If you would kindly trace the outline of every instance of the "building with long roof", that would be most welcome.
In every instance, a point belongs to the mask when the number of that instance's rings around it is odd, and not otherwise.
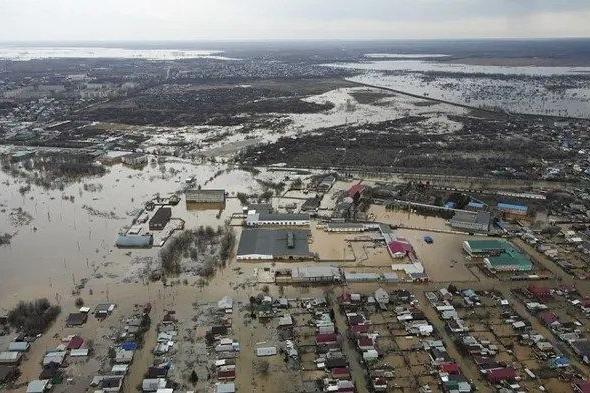
[[[312,233],[308,230],[275,229],[253,228],[247,228],[242,231],[238,247],[237,256],[237,260],[273,260],[277,259],[281,260],[312,259],[314,254],[309,251],[309,239]]]
[[[489,212],[485,211],[472,212],[468,211],[456,211],[454,216],[448,222],[451,227],[464,230],[478,232],[488,232],[490,227],[491,216]]]
[[[533,265],[529,257],[525,255],[517,249],[508,241],[499,239],[491,240],[468,240],[463,243],[464,250],[471,256],[480,257],[484,258],[484,263],[490,270],[497,271],[529,271],[533,270]]]

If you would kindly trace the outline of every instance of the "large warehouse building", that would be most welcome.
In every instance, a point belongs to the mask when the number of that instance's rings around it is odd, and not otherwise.
[[[489,212],[485,211],[472,212],[466,211],[457,211],[453,217],[449,221],[449,225],[454,228],[470,231],[483,233],[489,231],[491,216]]]
[[[249,226],[306,226],[310,224],[310,218],[309,214],[305,213],[267,213],[249,212],[246,219],[246,225]]]
[[[472,256],[484,258],[484,263],[491,271],[532,271],[533,265],[529,258],[518,250],[510,243],[504,240],[469,240],[464,242],[463,247],[466,252]]]
[[[520,215],[524,216],[527,215],[528,211],[528,207],[526,205],[515,203],[498,203],[497,205],[497,209],[502,212],[515,215]]]
[[[308,242],[311,235],[311,231],[305,230],[269,229],[254,228],[256,229],[245,228],[242,232],[238,247],[237,260],[277,260],[312,259],[313,255],[309,250],[309,246]]]
[[[190,189],[185,191],[186,203],[225,203],[225,190],[221,189]]]

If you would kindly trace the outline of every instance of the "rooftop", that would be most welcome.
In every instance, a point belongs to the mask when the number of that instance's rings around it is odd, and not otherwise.
[[[309,214],[303,213],[259,213],[258,221],[305,221],[310,219]]]
[[[267,229],[256,229],[244,229],[241,235],[237,254],[238,256],[253,255],[292,256],[311,256],[309,249],[308,240],[312,233],[307,230]]]
[[[185,192],[186,200],[188,202],[218,202],[223,203],[225,200],[225,190],[221,189],[190,189]]]
[[[528,212],[528,207],[525,205],[513,203],[505,203],[501,202],[497,204],[497,208],[501,210],[516,210],[524,212]]]
[[[474,212],[466,211],[457,211],[453,217],[452,217],[451,221],[458,222],[472,223],[483,224],[489,224],[490,220],[490,213],[485,211]]]
[[[469,253],[485,255],[486,257],[486,263],[489,263],[490,267],[494,269],[511,269],[523,271],[527,271],[532,270],[533,266],[531,260],[514,247],[512,244],[504,240],[469,240],[464,242],[464,247]]]

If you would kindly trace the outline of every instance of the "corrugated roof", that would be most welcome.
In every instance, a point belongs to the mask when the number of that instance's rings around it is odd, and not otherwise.
[[[498,203],[497,206],[498,209],[517,210],[525,212],[528,211],[528,207],[526,205],[510,203]]]
[[[309,214],[303,213],[274,213],[260,212],[258,219],[260,221],[308,221],[310,218]]]
[[[216,393],[234,393],[235,391],[235,383],[217,383],[215,389]]]
[[[533,266],[529,258],[524,255],[508,242],[504,240],[469,240],[465,242],[471,250],[471,252],[478,254],[487,254],[486,260],[489,264],[491,268],[502,269],[513,267],[516,270],[527,271],[532,270]]]
[[[450,221],[453,222],[478,223],[476,224],[489,224],[491,216],[489,212],[483,211],[476,212],[462,211],[457,211]]]
[[[27,342],[11,342],[8,347],[8,351],[23,352],[28,351],[30,344]]]
[[[292,269],[292,278],[314,278],[319,277],[340,276],[340,272],[337,267],[329,266],[311,266],[307,267],[300,267]]]
[[[311,257],[309,250],[308,240],[312,233],[306,230],[268,229],[244,229],[241,234],[237,256],[254,255],[291,256]],[[293,241],[292,246],[288,242],[289,236],[291,232]]]
[[[119,235],[116,241],[116,247],[137,247],[146,248],[151,246],[153,242],[153,238],[151,234],[147,235],[139,235],[130,234],[126,235]]]
[[[45,391],[49,382],[49,380],[33,380],[28,384],[26,392],[29,393],[41,393]]]
[[[202,190],[194,189],[190,189],[185,192],[186,202],[219,202],[221,203],[225,201],[225,190],[221,189],[200,189]]]

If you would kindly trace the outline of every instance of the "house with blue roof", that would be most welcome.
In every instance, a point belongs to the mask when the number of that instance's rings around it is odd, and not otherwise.
[[[511,214],[520,215],[526,215],[528,212],[528,206],[522,204],[501,202],[497,204],[497,209],[502,212]]]

